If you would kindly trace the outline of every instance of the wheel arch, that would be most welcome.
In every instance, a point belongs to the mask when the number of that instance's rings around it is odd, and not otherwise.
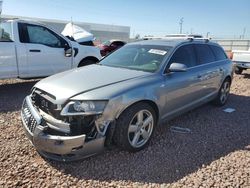
[[[84,62],[84,61],[89,60],[96,62],[100,61],[99,60],[99,59],[93,56],[88,56],[84,58],[79,62],[77,67],[79,67],[83,66]]]
[[[223,81],[224,83],[225,80],[229,80],[231,85],[232,81],[232,77],[228,75],[227,75]]]
[[[144,99],[142,100],[134,101],[134,102],[128,105],[124,108],[116,115],[116,119],[118,119],[123,112],[127,109],[134,105],[138,104],[139,103],[146,103],[152,107],[155,112],[157,120],[156,118],[156,122],[158,123],[160,114],[159,109],[157,105],[153,100],[148,99]]]

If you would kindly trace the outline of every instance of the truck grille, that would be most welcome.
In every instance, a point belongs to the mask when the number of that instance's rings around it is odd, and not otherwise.
[[[33,133],[34,133],[34,131],[38,123],[37,122],[31,112],[25,99],[23,104],[22,111],[22,117],[25,124],[28,129]]]

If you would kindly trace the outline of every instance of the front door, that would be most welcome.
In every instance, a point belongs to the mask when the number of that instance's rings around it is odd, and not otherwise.
[[[26,49],[27,59],[27,63],[22,66],[26,66],[29,77],[39,77],[51,75],[60,72],[67,70],[71,68],[72,61],[72,57],[65,57],[65,45],[70,45],[64,39],[52,31],[45,27],[38,25],[26,24],[22,23],[17,27],[19,27],[20,37],[20,42],[24,44]]]
[[[165,78],[165,83],[164,88],[165,92],[166,103],[163,109],[164,112],[163,119],[170,117],[186,110],[196,104],[197,100],[201,97],[200,92],[202,88],[202,85],[197,72],[197,64],[196,57],[193,45],[185,45],[180,47],[175,51],[168,64],[169,66],[173,63],[179,63],[184,64],[188,67],[186,72],[176,72],[166,73]]]

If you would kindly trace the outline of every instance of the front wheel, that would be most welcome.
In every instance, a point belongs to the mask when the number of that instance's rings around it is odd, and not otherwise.
[[[114,134],[114,142],[120,147],[125,150],[134,152],[139,151],[146,147],[150,140],[157,122],[156,119],[156,115],[154,110],[149,104],[145,103],[138,103],[134,105],[125,110],[120,116],[117,121],[116,128]]]
[[[230,79],[226,79],[223,83],[215,100],[214,101],[215,105],[220,106],[226,105],[225,104],[229,96],[231,83]]]

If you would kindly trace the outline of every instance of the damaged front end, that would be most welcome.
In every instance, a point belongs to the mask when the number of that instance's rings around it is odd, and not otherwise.
[[[70,101],[64,106],[58,105],[54,103],[55,98],[51,95],[39,90],[33,91],[31,96],[27,96],[24,100],[21,112],[22,121],[26,134],[41,155],[47,158],[60,161],[71,161],[80,159],[97,154],[103,151],[108,128],[109,128],[113,121],[103,121],[101,116],[107,102],[107,101],[90,102]]]

